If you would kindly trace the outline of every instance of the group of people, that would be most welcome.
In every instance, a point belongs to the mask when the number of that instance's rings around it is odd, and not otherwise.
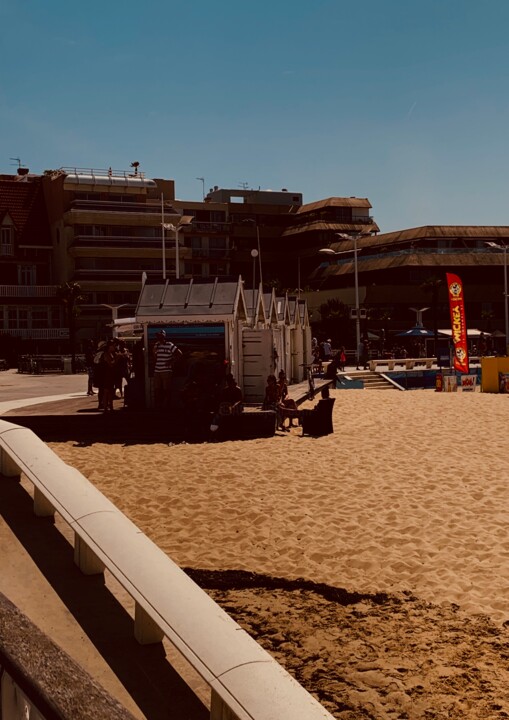
[[[116,338],[105,341],[101,341],[95,349],[93,343],[89,344],[85,352],[85,360],[87,368],[88,380],[87,395],[95,395],[94,387],[98,392],[98,407],[105,412],[113,411],[113,401],[116,396],[123,397],[124,384],[130,381],[132,366],[132,357],[124,341]]]

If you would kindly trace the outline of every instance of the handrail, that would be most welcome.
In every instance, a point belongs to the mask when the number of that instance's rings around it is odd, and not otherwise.
[[[332,720],[332,716],[253,639],[166,555],[77,470],[66,464],[29,429],[0,420],[0,473],[7,477],[17,477],[23,472],[34,486],[34,511],[37,516],[52,516],[57,511],[75,532],[74,559],[84,574],[102,573],[106,567],[135,600],[134,635],[141,644],[160,642],[165,635],[211,687],[211,720],[275,720]]]

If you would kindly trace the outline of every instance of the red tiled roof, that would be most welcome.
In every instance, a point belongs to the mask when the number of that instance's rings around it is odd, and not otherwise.
[[[44,200],[41,177],[26,176],[22,181],[15,176],[8,176],[2,175],[0,179],[0,224],[8,214],[14,223],[17,233],[17,244],[42,244],[47,245],[51,243],[48,219]]]

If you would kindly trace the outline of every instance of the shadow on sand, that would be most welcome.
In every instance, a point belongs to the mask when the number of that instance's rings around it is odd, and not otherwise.
[[[74,564],[72,548],[49,518],[42,519],[33,517],[33,500],[20,483],[8,478],[0,478],[0,505],[3,518],[49,583],[144,714],[148,720],[204,720],[210,716],[206,708],[168,662],[162,644],[141,647],[133,638],[133,619],[107,588],[103,576],[84,576]]]

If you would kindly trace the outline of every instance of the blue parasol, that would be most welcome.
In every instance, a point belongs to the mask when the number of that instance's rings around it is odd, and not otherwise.
[[[396,337],[424,337],[422,338],[430,337],[434,337],[434,332],[425,328],[421,326],[416,326],[408,330],[397,334]],[[439,331],[437,336],[443,336]]]

